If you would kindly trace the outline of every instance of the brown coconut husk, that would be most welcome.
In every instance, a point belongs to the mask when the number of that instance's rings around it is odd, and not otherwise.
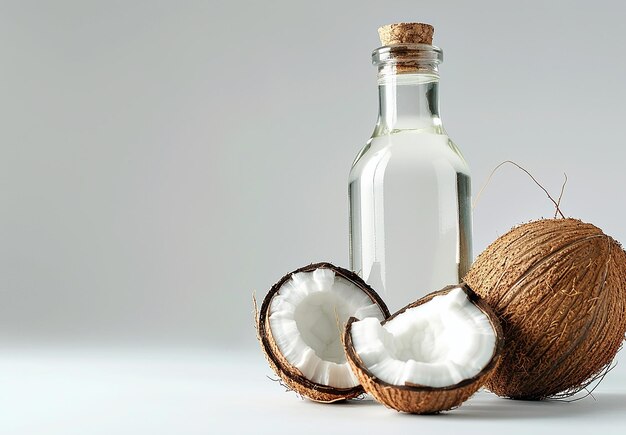
[[[568,218],[539,220],[518,226],[492,243],[475,261],[464,281],[491,306],[500,318],[506,340],[501,364],[488,381],[486,387],[500,396],[521,399],[537,399],[568,396],[578,392],[604,372],[619,349],[626,333],[626,255],[620,244],[593,225]]]
[[[460,285],[468,296],[471,302],[487,315],[496,334],[496,342],[493,355],[488,364],[475,376],[450,386],[438,388],[413,384],[397,385],[390,384],[378,378],[370,372],[354,349],[351,333],[351,325],[359,319],[351,318],[347,323],[343,338],[347,357],[352,369],[367,393],[371,394],[375,399],[388,407],[399,411],[418,414],[432,414],[452,409],[460,405],[477,391],[485,382],[499,363],[503,344],[503,334],[497,316],[489,306],[483,301],[466,285]],[[456,285],[446,287],[439,291],[434,292],[406,306],[384,321],[383,325],[410,308],[414,308],[427,302],[436,296],[446,294],[451,290],[460,286]]]
[[[333,270],[335,274],[342,277],[351,282],[365,292],[372,301],[378,305],[386,318],[390,315],[388,308],[378,294],[355,273],[343,268],[324,262],[308,265],[286,275],[277,282],[270,290],[263,301],[257,319],[257,337],[268,362],[273,370],[289,389],[316,402],[331,403],[356,397],[363,393],[363,387],[359,385],[352,388],[337,388],[313,382],[305,377],[300,370],[287,361],[280,351],[272,335],[269,319],[269,311],[271,300],[279,291],[282,286],[290,279],[293,274],[301,272],[311,272],[317,269],[327,268]]]

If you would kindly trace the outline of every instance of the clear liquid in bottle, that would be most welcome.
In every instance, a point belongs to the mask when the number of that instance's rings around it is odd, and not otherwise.
[[[456,148],[446,135],[400,131],[393,134],[372,138],[367,149],[355,163],[351,172],[349,186],[350,208],[351,266],[381,295],[392,311],[396,310],[426,294],[459,281],[468,269],[471,259],[470,175],[468,167]]]
[[[373,62],[378,68],[379,116],[372,136],[353,163],[349,178],[350,224],[350,256],[352,269],[361,275],[383,298],[392,312],[431,292],[460,281],[467,271],[472,260],[470,171],[457,146],[449,139],[440,119],[438,93],[439,81],[438,66],[443,58],[442,50],[428,43],[399,43],[392,41],[372,53]],[[410,36],[425,33],[413,31],[433,28],[423,24],[408,24]]]

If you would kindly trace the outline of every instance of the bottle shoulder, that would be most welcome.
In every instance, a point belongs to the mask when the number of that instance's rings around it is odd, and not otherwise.
[[[350,173],[350,180],[360,177],[365,170],[374,167],[379,169],[391,166],[400,166],[405,169],[415,168],[417,170],[435,165],[449,166],[458,172],[470,175],[469,168],[458,146],[445,134],[422,132],[403,131],[396,133],[372,137],[360,151],[353,162]]]
[[[459,161],[460,166],[462,166],[464,170],[463,171],[466,175],[470,175],[470,169],[468,164],[460,149],[456,144],[456,143],[449,138],[448,139],[448,146],[453,153],[459,158],[460,162]]]

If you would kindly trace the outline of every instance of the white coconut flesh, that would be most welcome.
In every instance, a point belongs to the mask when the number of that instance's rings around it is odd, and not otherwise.
[[[384,319],[384,313],[361,288],[329,269],[321,268],[310,272],[301,272],[293,274],[289,280],[283,284],[271,301],[269,319],[272,336],[280,351],[290,364],[300,370],[304,377],[316,383],[337,388],[351,388],[357,386],[358,382],[347,362],[341,340],[341,334],[349,317],[370,318],[378,323]]]
[[[399,386],[409,384],[440,388],[455,385],[464,380],[474,377],[489,363],[495,352],[496,334],[488,317],[469,300],[465,292],[460,288],[456,288],[444,295],[439,295],[421,305],[407,310],[381,325],[377,318],[368,318],[352,323],[351,334],[354,349],[368,370],[375,376],[386,383]]]

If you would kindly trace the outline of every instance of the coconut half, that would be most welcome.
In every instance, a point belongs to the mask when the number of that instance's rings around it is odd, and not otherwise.
[[[496,316],[486,304],[465,284],[450,286],[426,296],[402,309],[381,323],[376,318],[351,318],[346,326],[344,344],[348,360],[359,381],[368,393],[384,405],[399,411],[422,414],[435,413],[457,407],[482,386],[488,376],[498,364],[503,341],[501,328]]]
[[[380,297],[355,273],[328,263],[317,263],[304,267],[286,275],[272,287],[262,303],[257,322],[258,337],[269,364],[287,386],[304,396],[319,402],[332,402],[358,396],[364,391],[347,363],[341,339],[346,322],[351,316],[372,318],[379,322],[389,317],[389,311]]]

